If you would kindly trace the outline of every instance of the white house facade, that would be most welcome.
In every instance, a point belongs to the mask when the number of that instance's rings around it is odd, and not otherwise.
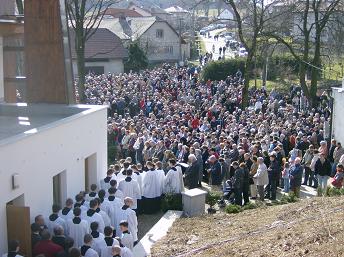
[[[342,88],[332,88],[333,105],[332,126],[332,135],[335,139],[343,144],[344,144],[344,117],[343,113],[344,107],[344,79]]]
[[[78,106],[56,105],[32,105],[19,104],[15,105],[0,105],[0,196],[0,255],[7,251],[7,241],[10,236],[19,240],[24,248],[29,249],[30,231],[29,225],[33,222],[36,215],[41,214],[46,218],[51,212],[51,207],[53,203],[63,204],[68,196],[72,198],[81,191],[87,190],[90,184],[94,183],[98,184],[100,178],[106,174],[107,162],[107,109],[102,106]],[[13,208],[29,208],[29,212],[18,217],[8,215]],[[19,228],[15,228],[21,224],[12,224],[17,221],[26,223]],[[7,227],[12,228],[8,232]]]

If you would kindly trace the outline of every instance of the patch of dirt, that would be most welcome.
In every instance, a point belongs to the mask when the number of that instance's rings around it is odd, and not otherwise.
[[[344,256],[344,246],[341,241],[344,236],[344,197],[332,197],[330,198],[313,198],[291,204],[258,208],[253,210],[248,210],[238,214],[230,214],[220,213],[193,218],[183,218],[176,221],[166,236],[156,243],[153,247],[151,257],[165,257],[176,256],[180,257],[189,256],[215,257],[236,256],[268,257],[273,256],[329,256]]]

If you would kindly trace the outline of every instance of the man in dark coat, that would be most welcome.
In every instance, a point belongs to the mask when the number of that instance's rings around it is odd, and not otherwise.
[[[196,156],[192,154],[190,154],[188,158],[189,167],[187,169],[185,175],[186,182],[190,190],[198,187],[199,175],[199,167]]]
[[[242,198],[244,183],[244,171],[243,169],[239,167],[239,165],[237,161],[235,161],[232,163],[233,167],[237,167],[234,172],[234,184],[235,204],[241,206],[242,204]]]
[[[295,160],[295,165],[291,168],[290,175],[290,185],[291,189],[295,194],[298,197],[300,197],[300,188],[302,183],[302,179],[303,169],[302,165],[300,164],[301,160],[298,156]]]
[[[272,152],[270,155],[270,164],[268,170],[269,179],[269,183],[267,186],[267,198],[269,198],[271,200],[276,200],[276,196],[277,184],[280,174],[281,170],[281,168],[276,158],[276,153]]]
[[[211,185],[221,185],[222,177],[221,170],[221,166],[219,162],[214,155],[213,155],[209,157],[209,161],[210,165],[211,165],[209,170],[211,181]]]

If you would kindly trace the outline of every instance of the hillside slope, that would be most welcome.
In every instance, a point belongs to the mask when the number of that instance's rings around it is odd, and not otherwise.
[[[344,256],[344,246],[342,242],[344,235],[343,223],[344,219],[344,197],[333,197],[331,198],[316,198],[304,200],[297,203],[277,206],[264,207],[254,210],[250,210],[237,214],[227,214],[221,213],[194,218],[183,218],[175,222],[166,237],[156,243],[152,250],[152,256],[156,257],[171,256],[200,256],[204,257],[227,256],[323,256]]]

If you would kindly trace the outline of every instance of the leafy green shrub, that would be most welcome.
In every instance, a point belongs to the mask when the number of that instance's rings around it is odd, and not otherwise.
[[[241,206],[237,205],[229,204],[231,205],[227,205],[225,208],[225,212],[229,214],[234,213],[239,213],[243,211],[243,208]]]
[[[232,75],[236,73],[239,68],[244,75],[245,71],[245,58],[237,58],[235,59],[228,59],[212,62],[208,64],[205,68],[202,73],[202,78],[205,80],[224,80],[227,76]],[[279,77],[282,77],[288,75],[284,73],[297,74],[299,70],[299,62],[291,56],[284,56],[276,55],[269,59],[268,66],[267,80],[275,80]],[[263,70],[265,65],[265,59],[261,56],[256,57],[256,70]],[[258,77],[262,74],[256,74]]]
[[[337,196],[341,195],[341,189],[340,189],[333,187],[328,187],[326,191],[326,196],[332,197],[333,196]]]
[[[246,72],[245,71],[245,59],[241,58],[237,58],[239,59],[229,59],[211,62],[204,68],[201,75],[203,80],[224,80],[228,77],[227,76],[235,74],[238,70],[239,68],[242,73]]]
[[[115,162],[115,158],[117,151],[117,150],[116,146],[108,146],[108,163],[109,165],[114,163]]]
[[[217,192],[209,192],[206,196],[206,202],[212,209],[213,207],[221,198],[221,194]]]
[[[259,207],[256,203],[250,202],[249,203],[243,206],[242,209],[245,210],[255,209]]]
[[[183,210],[182,197],[182,195],[180,194],[167,194],[162,198],[161,203],[161,209],[165,212],[169,210]]]
[[[341,188],[340,191],[341,195],[344,195],[344,188]]]
[[[295,193],[291,192],[287,195],[282,195],[281,200],[280,198],[280,202],[281,204],[292,203],[297,202],[298,200],[297,195],[296,197]]]

